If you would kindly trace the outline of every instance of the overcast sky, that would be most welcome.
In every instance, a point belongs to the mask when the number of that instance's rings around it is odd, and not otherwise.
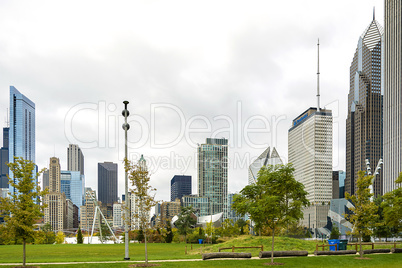
[[[360,36],[373,19],[373,6],[376,10],[376,18],[383,26],[384,0],[325,0],[197,1],[151,1],[74,1],[21,1],[1,0],[0,5],[0,119],[4,127],[9,105],[9,86],[13,85],[22,93],[36,103],[36,162],[40,168],[47,167],[51,156],[59,157],[63,169],[67,169],[67,148],[69,143],[79,144],[85,156],[86,185],[97,190],[97,162],[112,161],[119,164],[119,197],[124,191],[124,171],[122,165],[124,154],[124,133],[121,127],[123,102],[128,99],[130,112],[129,149],[130,159],[135,160],[143,153],[151,170],[151,185],[157,188],[157,200],[170,200],[170,180],[175,174],[192,175],[193,193],[197,192],[196,151],[197,143],[204,143],[208,136],[229,138],[230,146],[229,192],[237,192],[247,184],[247,169],[250,162],[261,154],[267,146],[276,147],[283,160],[287,162],[287,133],[293,119],[310,107],[316,107],[317,71],[317,39],[320,38],[320,71],[321,105],[334,111],[334,133],[333,170],[345,170],[345,125],[349,84],[349,68]]]

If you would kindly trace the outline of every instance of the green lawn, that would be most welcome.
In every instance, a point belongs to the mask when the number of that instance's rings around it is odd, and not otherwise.
[[[66,261],[71,262],[94,261],[119,261],[124,259],[125,244],[63,244],[57,245],[27,245],[27,262],[62,262]],[[148,245],[148,255],[150,260],[177,259],[195,258],[195,256],[189,255],[185,255],[185,244],[171,244],[153,243]],[[0,263],[18,262],[22,262],[22,245],[0,245]],[[145,258],[144,244],[130,244],[129,249],[131,260],[143,261]],[[190,245],[187,246],[190,250]]]
[[[370,259],[364,260],[356,259],[357,256],[328,256],[310,257],[288,258],[276,258],[275,262],[285,263],[284,265],[278,267],[313,267],[336,268],[343,267],[341,268],[354,267],[373,267],[396,268],[400,268],[402,261],[402,254],[378,254],[374,255],[367,255]],[[257,260],[219,260],[175,262],[170,262],[158,263],[163,267],[178,267],[176,268],[207,267],[231,268],[240,267],[267,267],[263,264],[271,261],[268,259],[259,259]],[[129,263],[115,263],[111,264],[83,264],[61,265],[56,265],[52,264],[46,265],[41,265],[42,268],[49,268],[72,267],[76,268],[80,267],[110,267],[114,268],[121,267],[128,267]],[[8,266],[0,266],[4,268]]]
[[[27,263],[37,262],[41,263],[64,262],[120,261],[124,259],[124,244],[95,244],[91,245],[85,244],[64,244],[60,245],[27,245]],[[148,251],[149,261],[158,260],[201,259],[201,245],[195,244],[192,245],[193,249],[191,251],[191,245],[187,243],[187,249],[189,254],[185,254],[186,243],[179,244],[175,243],[170,244],[152,243],[148,245]],[[269,251],[271,244],[271,237],[261,237],[241,236],[219,244],[202,246],[202,252],[217,252],[219,247],[244,246],[253,246],[264,245],[264,251]],[[317,242],[321,245],[321,241],[307,241],[284,237],[279,237],[275,239],[275,250],[307,250],[310,254],[314,252]],[[20,263],[22,260],[22,245],[0,245],[0,263]],[[144,244],[130,244],[130,257],[132,261],[144,261]],[[260,249],[237,249],[236,252],[251,252],[253,257],[257,257]],[[125,267],[126,264],[106,265],[102,263],[101,267]],[[386,255],[391,259],[395,256],[402,256],[402,254],[396,254],[392,255]],[[325,264],[319,264],[319,260],[324,257],[319,257],[314,262],[318,262],[317,267]],[[227,264],[231,266],[244,262],[241,261],[231,264]],[[399,243],[396,247],[402,247]],[[387,246],[380,246],[391,248],[388,244]],[[167,268],[171,264],[165,264]],[[182,264],[187,266],[187,262]],[[211,263],[209,261],[202,263]],[[372,247],[366,246],[367,249]],[[285,260],[290,261],[290,258]],[[347,256],[341,256],[347,258]]]

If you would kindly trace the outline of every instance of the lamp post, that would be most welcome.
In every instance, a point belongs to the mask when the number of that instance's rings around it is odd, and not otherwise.
[[[130,199],[128,195],[128,172],[126,166],[125,167],[125,207],[124,211],[125,211],[124,215],[125,219],[125,255],[124,260],[130,260],[129,253],[129,235],[128,224],[130,216],[129,210],[130,206]],[[127,131],[129,130],[130,126],[127,122],[127,117],[129,116],[129,112],[127,109],[128,101],[123,101],[125,107],[122,113],[125,119],[123,126],[122,126],[125,132],[125,166],[126,164],[128,151],[127,146]]]

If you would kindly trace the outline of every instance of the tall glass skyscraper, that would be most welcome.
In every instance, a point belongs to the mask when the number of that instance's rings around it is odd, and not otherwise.
[[[397,188],[395,181],[402,170],[402,2],[399,0],[385,0],[385,44],[384,55],[385,64],[384,71],[384,164],[383,193],[389,192]]]
[[[209,214],[216,214],[222,212],[227,215],[228,180],[228,139],[207,138],[206,143],[199,145],[198,150],[198,189],[199,197],[208,197],[210,204]]]
[[[84,205],[85,185],[85,179],[83,175],[81,175],[80,171],[68,171],[62,170],[61,173],[61,192],[65,193],[67,199],[70,199],[73,203],[75,205],[79,208]]]
[[[383,135],[382,131],[383,127],[383,111],[382,107],[383,103],[382,90],[382,52],[383,48],[382,44],[383,30],[374,17],[372,21],[360,37],[358,43],[350,68],[350,91],[348,95],[348,116],[346,122],[346,168],[345,191],[354,196],[355,192],[358,170],[366,170],[366,158],[370,163],[372,168],[375,168],[378,162],[383,157]],[[376,196],[381,195],[382,191],[382,173],[381,169],[374,182],[373,188]]]
[[[10,118],[9,141],[9,160],[10,164],[14,161],[14,157],[22,157],[27,160],[35,162],[35,104],[29,99],[18,91],[14,86],[10,86]],[[9,188],[10,192],[14,192],[14,188],[10,184]],[[13,174],[9,173],[10,178],[13,178]]]

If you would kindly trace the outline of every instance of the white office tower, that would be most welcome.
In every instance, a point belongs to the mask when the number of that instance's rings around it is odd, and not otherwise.
[[[292,163],[295,170],[294,175],[296,180],[302,183],[308,193],[307,197],[311,204],[309,208],[304,209],[304,219],[301,224],[313,229],[322,227],[326,225],[329,206],[328,205],[332,197],[332,146],[333,124],[332,111],[323,109],[310,108],[293,120],[292,126],[288,132],[288,147],[289,163]]]
[[[270,152],[270,147],[268,147],[257,159],[253,161],[248,170],[248,183],[249,185],[253,184],[257,182],[258,174],[258,173],[263,166],[265,166],[283,164],[283,163],[279,155],[274,147],[272,148],[272,152]]]
[[[384,126],[383,149],[383,159],[384,163],[383,178],[383,194],[391,191],[397,188],[395,181],[402,170],[402,0],[385,0],[385,51],[384,56],[385,60],[384,75],[384,90],[383,121]]]

